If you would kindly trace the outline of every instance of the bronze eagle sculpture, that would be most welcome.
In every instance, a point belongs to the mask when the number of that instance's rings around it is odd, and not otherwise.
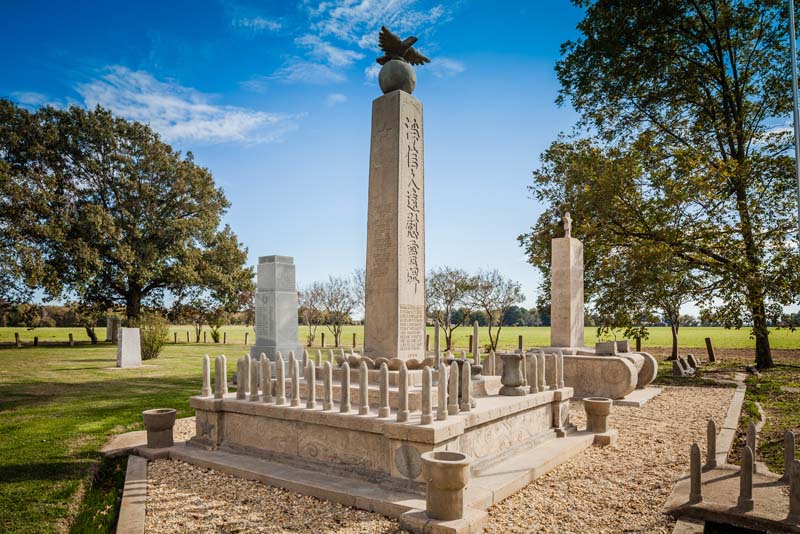
[[[385,55],[377,59],[377,63],[384,65],[389,61],[394,59],[406,62],[412,65],[421,65],[425,63],[429,63],[430,59],[419,53],[412,45],[418,41],[417,37],[412,36],[402,40],[383,25],[379,34],[379,45]]]

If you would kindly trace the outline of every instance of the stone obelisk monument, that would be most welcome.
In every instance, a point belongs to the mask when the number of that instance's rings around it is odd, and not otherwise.
[[[295,265],[292,257],[272,255],[260,257],[257,269],[257,289],[255,297],[255,319],[256,345],[251,348],[251,357],[258,359],[261,353],[265,353],[269,359],[274,361],[276,352],[281,352],[283,358],[287,359],[291,350],[299,358],[304,347],[298,342],[298,299],[295,276]]]
[[[379,75],[379,83],[384,95],[373,101],[372,116],[369,183],[364,351],[367,356],[405,359],[425,357],[425,280],[423,122],[421,102],[412,96],[416,81],[412,65],[429,62],[411,46],[418,40],[412,36],[403,40],[382,27],[378,42],[386,55],[377,60],[383,66]]]
[[[582,241],[571,237],[571,216],[567,212],[564,217],[564,224],[565,236],[561,238],[553,238],[552,243],[551,270],[551,347],[584,347],[584,291],[583,246]]]

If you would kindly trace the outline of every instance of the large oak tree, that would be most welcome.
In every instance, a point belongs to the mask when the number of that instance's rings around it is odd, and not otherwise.
[[[534,194],[550,206],[530,236],[521,238],[534,257],[542,251],[535,241],[552,229],[563,211],[579,212],[576,236],[594,235],[596,241],[627,247],[666,247],[676,259],[709,277],[716,290],[709,302],[727,325],[751,325],[756,347],[756,363],[761,369],[772,366],[767,319],[784,305],[796,303],[799,267],[796,234],[796,201],[791,160],[787,155],[792,136],[772,127],[790,115],[791,103],[786,2],[782,0],[655,0],[651,2],[631,2],[624,0],[573,0],[585,10],[578,40],[565,43],[557,73],[562,85],[561,102],[570,102],[583,116],[582,124],[599,142],[558,140],[543,157],[543,167],[534,174]]]
[[[0,98],[0,222],[2,255],[13,258],[14,274],[23,277],[29,287],[42,287],[49,296],[76,296],[85,305],[110,307],[123,306],[128,319],[137,321],[145,304],[159,304],[167,294],[181,295],[190,291],[207,293],[222,302],[235,302],[242,292],[252,287],[252,270],[244,267],[247,252],[228,226],[221,227],[221,217],[229,206],[222,190],[216,187],[210,172],[194,163],[191,153],[183,155],[166,144],[147,125],[118,118],[106,109],[86,110],[76,106],[63,110],[46,107],[32,113]]]

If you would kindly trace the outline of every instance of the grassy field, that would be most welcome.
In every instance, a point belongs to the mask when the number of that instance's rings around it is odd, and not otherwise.
[[[745,329],[736,330],[717,327],[683,327],[680,332],[679,342],[682,348],[705,348],[704,337],[711,337],[716,348],[755,348],[754,340],[749,337],[749,330]],[[14,332],[19,332],[23,343],[33,343],[33,336],[38,336],[40,342],[66,342],[71,331],[76,342],[88,342],[89,338],[83,328],[37,328],[31,331],[21,327],[0,328],[0,343],[10,343],[14,341]],[[500,348],[516,348],[518,335],[523,335],[525,346],[549,346],[550,327],[503,327],[499,344]],[[800,349],[800,331],[793,332],[787,329],[772,329],[770,338],[772,349]],[[670,347],[672,342],[670,329],[666,327],[652,327],[649,339],[643,341],[643,351],[650,347]],[[238,326],[225,326],[222,330],[227,333],[228,344],[244,344],[245,333],[249,331],[249,343],[254,344],[255,333],[252,327]],[[172,343],[176,333],[178,343],[186,344],[186,335],[188,331],[191,344],[195,343],[194,329],[190,326],[172,326],[169,338]],[[344,327],[342,338],[343,345],[349,348],[352,344],[352,333],[356,334],[359,347],[363,341],[363,327],[358,325]],[[461,327],[454,332],[454,343],[457,348],[468,348],[468,338],[473,328]],[[316,344],[321,343],[321,335],[324,331],[328,347],[333,345],[333,336],[326,327],[318,327]],[[585,341],[588,346],[592,346],[596,339],[596,328],[588,326],[585,330]],[[482,345],[488,343],[488,329],[482,327],[479,333]],[[306,338],[307,328],[301,326],[299,330],[300,341],[304,342]],[[98,339],[105,340],[105,327],[97,327]],[[212,344],[209,330],[205,328],[207,343]],[[433,339],[433,328],[429,327],[428,332]]]

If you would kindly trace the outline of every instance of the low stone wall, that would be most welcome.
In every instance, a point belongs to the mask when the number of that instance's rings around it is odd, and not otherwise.
[[[231,450],[266,457],[277,456],[317,464],[321,469],[350,470],[355,474],[373,479],[390,477],[407,481],[421,481],[421,454],[433,450],[449,450],[463,452],[473,457],[477,464],[488,462],[508,450],[555,436],[555,426],[565,426],[572,389],[563,388],[517,397],[492,396],[479,398],[477,408],[422,426],[416,413],[408,422],[400,423],[393,418],[379,418],[373,413],[368,416],[238,400],[231,393],[224,399],[192,397],[189,404],[196,410],[196,436],[189,441],[190,445]]]

